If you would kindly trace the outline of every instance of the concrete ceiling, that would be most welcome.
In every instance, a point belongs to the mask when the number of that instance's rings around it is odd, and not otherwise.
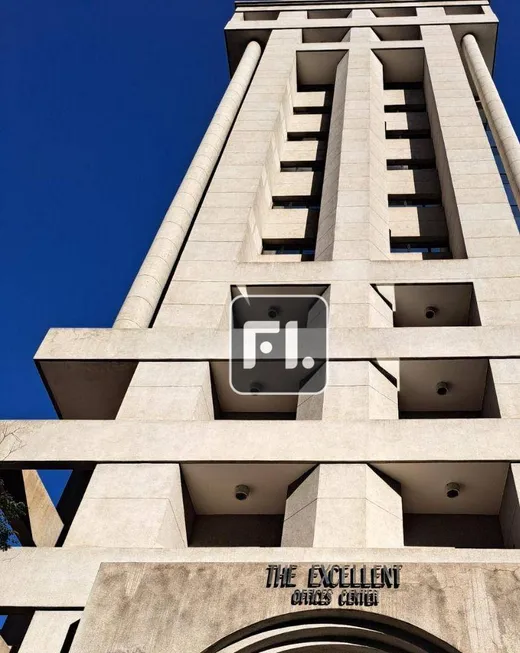
[[[431,514],[472,514],[495,515],[499,513],[509,465],[505,463],[466,463],[460,462],[444,463],[437,462],[433,463],[389,463],[372,465],[401,484],[404,513]],[[446,497],[445,485],[453,481],[461,485],[461,491],[458,498],[450,499]]]
[[[425,360],[417,359],[415,360],[400,360],[400,371],[399,410],[404,411],[443,411],[481,411],[486,384],[488,365],[487,359],[443,359]],[[436,386],[439,382],[448,382],[449,392],[444,396],[437,395]]]
[[[395,301],[394,326],[400,327],[464,326],[468,325],[473,288],[472,284],[409,284],[409,285],[395,285]],[[425,318],[425,308],[432,306],[438,309],[438,313],[431,319]]]
[[[310,464],[183,464],[182,470],[196,513],[200,515],[237,514],[284,514],[288,486],[314,466]],[[250,496],[244,501],[239,501],[235,498],[234,489],[239,483],[250,486]]]

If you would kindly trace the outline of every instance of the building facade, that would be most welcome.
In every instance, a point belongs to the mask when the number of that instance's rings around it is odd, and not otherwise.
[[[492,79],[498,21],[487,0],[239,0],[225,33],[232,79],[122,307],[112,329],[50,329],[36,355],[36,363],[61,420],[2,423],[1,472],[6,487],[29,508],[16,525],[22,546],[1,554],[0,612],[9,615],[1,632],[0,653],[334,653],[520,653],[520,395],[520,240],[516,221],[520,216],[520,146]],[[287,337],[291,323],[313,333],[323,332],[328,327],[328,362],[296,352],[267,358],[265,342],[235,378],[230,334],[245,345],[251,324],[275,324]],[[74,470],[58,506],[53,507],[37,471],[55,466]]]

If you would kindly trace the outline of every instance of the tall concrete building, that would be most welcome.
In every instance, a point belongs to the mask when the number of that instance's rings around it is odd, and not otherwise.
[[[516,221],[520,196],[520,147],[492,78],[498,21],[487,0],[239,0],[225,33],[232,79],[122,307],[112,329],[50,329],[36,355],[36,363],[61,420],[2,423],[2,477],[7,488],[29,508],[16,525],[23,546],[0,554],[0,613],[7,614],[0,651],[26,653],[520,653],[520,242]],[[53,506],[36,470],[72,467],[72,476],[57,507]]]

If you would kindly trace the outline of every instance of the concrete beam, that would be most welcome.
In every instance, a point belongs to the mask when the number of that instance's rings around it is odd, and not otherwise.
[[[147,330],[127,329],[50,329],[36,354],[35,359],[47,380],[50,366],[70,362],[137,361],[212,361],[229,359],[229,332],[223,329],[156,328]],[[352,360],[397,359],[520,357],[520,330],[518,326],[494,326],[490,327],[457,327],[375,328],[368,329],[352,328],[329,328],[329,360]],[[79,371],[75,366],[70,372],[70,378],[77,378]]]
[[[125,549],[94,547],[77,549],[16,549],[0,554],[0,563],[3,572],[0,576],[0,609],[5,610],[17,608],[76,609],[85,606],[100,565],[104,563],[132,562],[181,563],[249,563],[253,562],[278,563],[329,563],[333,561],[344,561],[370,564],[425,563],[431,565],[439,563],[466,564],[507,564],[520,565],[520,550],[507,550],[403,547],[399,548],[286,548],[221,548],[165,549]]]
[[[437,461],[500,462],[520,461],[519,419],[390,420],[328,421],[325,429],[323,421],[182,421],[40,421],[1,422],[0,428],[10,434],[0,445],[0,457],[3,466],[23,468],[46,467],[83,467],[103,463],[132,462],[179,463],[202,462],[352,462],[433,462]],[[10,446],[16,435],[17,447]]]

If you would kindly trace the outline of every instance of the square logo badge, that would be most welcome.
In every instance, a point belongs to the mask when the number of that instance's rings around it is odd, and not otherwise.
[[[326,299],[320,295],[248,294],[235,297],[231,302],[230,315],[231,322],[229,371],[230,385],[235,392],[242,395],[283,395],[320,394],[327,384],[328,332],[328,305]]]

